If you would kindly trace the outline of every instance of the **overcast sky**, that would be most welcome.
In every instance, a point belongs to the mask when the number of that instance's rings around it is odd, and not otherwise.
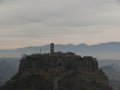
[[[9,48],[16,48],[20,47],[29,46],[44,45],[52,42],[56,43],[65,44],[71,43],[72,44],[79,44],[81,43],[92,44],[104,42],[116,41],[120,41],[120,5],[119,0],[0,0],[0,49]]]

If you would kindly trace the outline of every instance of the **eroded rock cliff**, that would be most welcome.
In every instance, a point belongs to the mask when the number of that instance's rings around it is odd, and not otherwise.
[[[3,86],[0,89],[1,90],[112,90],[109,85],[108,80],[103,71],[98,68],[98,64],[95,58],[88,56],[82,57],[70,52],[69,53],[65,53],[57,52],[59,53],[49,54],[37,54],[27,55],[22,58],[20,64],[19,70],[17,74],[9,81]]]

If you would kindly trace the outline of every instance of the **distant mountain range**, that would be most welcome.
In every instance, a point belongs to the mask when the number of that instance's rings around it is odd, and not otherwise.
[[[81,44],[77,45],[68,44],[68,45],[59,44],[55,45],[55,51],[58,52],[56,51],[69,52],[73,52],[80,55],[85,56],[86,56],[86,55],[95,57],[99,59],[107,59],[105,58],[110,59],[108,58],[112,59],[110,58],[115,59],[120,59],[120,42],[109,42],[107,43],[103,43],[92,45]],[[49,45],[46,45],[42,46],[33,46],[21,48],[10,50],[0,50],[0,57],[21,57],[22,54],[29,54],[36,53],[40,53],[40,49],[41,49],[41,53],[49,53],[50,51],[50,47]]]

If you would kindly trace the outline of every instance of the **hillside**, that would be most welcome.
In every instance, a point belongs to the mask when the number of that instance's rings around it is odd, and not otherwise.
[[[4,84],[5,82],[9,80],[17,73],[19,64],[19,59],[17,58],[0,58],[0,86]]]
[[[110,83],[114,90],[120,90],[120,69],[119,65],[118,65],[115,63],[112,64],[107,66],[102,67],[102,68],[105,73],[107,77],[108,75],[108,78],[110,82]]]
[[[20,64],[19,70],[17,74],[9,81],[3,86],[0,89],[1,90],[112,90],[109,85],[107,77],[105,75],[102,70],[98,68],[98,63],[95,58],[88,56],[82,57],[70,52],[69,53],[65,53],[57,52],[59,53],[49,54],[37,54],[27,55],[22,58]]]

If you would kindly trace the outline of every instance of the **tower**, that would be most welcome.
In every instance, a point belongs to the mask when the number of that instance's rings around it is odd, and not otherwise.
[[[54,54],[54,43],[51,43],[50,48],[50,53],[53,54]]]
[[[50,46],[50,51],[51,61],[51,65],[53,68],[54,64],[54,43],[51,43]]]

